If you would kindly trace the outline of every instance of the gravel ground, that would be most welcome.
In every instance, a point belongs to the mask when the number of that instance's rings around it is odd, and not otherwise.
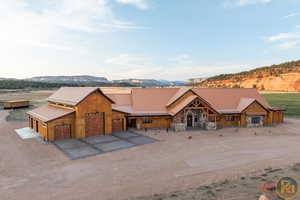
[[[26,122],[15,121],[5,122],[7,111],[0,111],[0,149],[2,153],[0,159],[0,199],[15,200],[28,200],[33,198],[41,200],[63,199],[68,200],[113,200],[133,198],[140,196],[153,196],[154,194],[169,193],[176,191],[185,191],[191,188],[204,188],[214,183],[226,185],[235,181],[239,181],[242,177],[257,177],[264,173],[267,168],[284,168],[300,161],[299,155],[300,145],[300,120],[295,119],[287,120],[287,123],[275,127],[251,129],[241,128],[228,128],[216,131],[195,131],[176,134],[163,131],[157,131],[140,132],[160,140],[154,143],[73,161],[67,158],[51,144],[43,144],[34,139],[22,140],[14,133],[14,129],[26,126]],[[227,186],[218,191],[214,187],[204,191],[213,199],[217,196],[224,194],[224,199],[235,199],[225,192],[230,191]],[[244,190],[237,186],[236,196],[245,196]],[[190,134],[193,139],[187,139]],[[257,195],[251,193],[251,198]]]
[[[26,112],[40,106],[47,104],[46,98],[51,95],[54,91],[52,90],[32,91],[22,91],[17,90],[17,91],[8,92],[3,91],[1,92],[0,90],[0,105],[2,105],[2,102],[12,100],[17,100],[21,99],[30,101],[30,107],[26,108],[22,108],[14,109],[7,110],[9,114],[6,117],[7,121],[25,121],[27,120],[27,116]]]
[[[266,168],[262,174],[253,176],[241,177],[231,180],[226,179],[226,180],[208,185],[197,187],[182,191],[174,192],[167,194],[158,194],[146,197],[131,198],[130,200],[226,200],[257,200],[262,194],[266,196],[271,199],[275,199],[278,198],[275,191],[265,191],[262,189],[262,185],[267,182],[271,181],[277,183],[279,178],[284,176],[297,177],[300,181],[300,162],[291,167],[272,169],[274,168]],[[299,195],[295,200],[300,199]]]

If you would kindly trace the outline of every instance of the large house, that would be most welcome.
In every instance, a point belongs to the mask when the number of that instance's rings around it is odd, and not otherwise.
[[[108,135],[116,131],[123,131],[129,128],[160,128],[171,129],[178,131],[195,128],[204,129],[214,129],[224,127],[246,127],[269,126],[283,122],[283,109],[275,107],[271,107],[265,99],[254,89],[234,88],[230,89],[220,88],[133,88],[130,93],[125,94],[111,93],[104,93],[100,88],[82,87],[63,87],[48,98],[48,105],[40,107],[28,112],[29,118],[29,126],[37,132],[47,141],[52,141],[67,138],[81,138],[99,135]]]

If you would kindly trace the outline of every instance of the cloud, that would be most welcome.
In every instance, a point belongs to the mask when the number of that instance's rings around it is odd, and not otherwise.
[[[123,4],[132,5],[139,9],[143,9],[144,10],[149,8],[149,2],[148,4],[147,0],[116,0],[116,2]]]
[[[143,65],[143,63],[150,61],[148,60],[149,58],[145,56],[138,55],[138,56],[126,54],[120,54],[120,55],[106,59],[105,62],[109,64],[124,66],[138,66]]]
[[[1,0],[0,7],[0,22],[1,26],[0,39],[1,43],[0,50],[4,50],[12,46],[31,47],[46,48],[56,50],[68,51],[76,48],[78,40],[74,39],[76,34],[92,34],[144,28],[135,25],[130,22],[124,21],[115,16],[109,4],[108,0],[54,0],[50,1],[44,0],[39,1],[19,0],[13,0],[5,1]]]
[[[226,8],[227,7],[233,7],[231,6],[237,7],[235,6],[240,7],[249,5],[258,4],[267,4],[272,2],[272,0],[225,0],[224,4]]]
[[[115,79],[138,78],[151,78],[171,80],[186,80],[192,76],[197,77],[206,77],[220,73],[226,73],[229,71],[240,71],[249,69],[249,65],[233,64],[229,64],[225,65],[221,64],[202,64],[198,61],[193,59],[190,55],[186,54],[181,54],[169,59],[165,59],[169,61],[163,65],[161,64],[154,58],[142,55],[121,54],[110,58],[106,59],[106,63],[110,66],[106,71],[108,78],[112,73]]]
[[[289,40],[291,41],[286,41],[279,44],[278,47],[283,50],[286,50],[295,48],[299,48],[300,46],[300,40]]]
[[[292,13],[288,15],[284,16],[284,18],[288,18],[298,16],[300,16],[300,12],[296,13]]]
[[[279,34],[267,37],[267,40],[271,41],[275,41],[287,39],[299,38],[300,36],[300,34],[292,33],[281,33]]]
[[[278,48],[282,50],[286,50],[290,49],[297,48],[300,46],[300,32],[296,31],[294,32],[292,32],[280,33],[272,36],[266,37],[266,40],[270,42],[275,43]]]

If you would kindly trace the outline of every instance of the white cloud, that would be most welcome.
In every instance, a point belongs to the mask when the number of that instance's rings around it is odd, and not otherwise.
[[[136,78],[151,78],[171,80],[186,80],[192,76],[197,77],[206,77],[217,74],[222,73],[228,73],[228,71],[240,71],[249,69],[249,65],[231,64],[226,65],[220,64],[202,64],[198,61],[193,59],[190,55],[186,54],[182,54],[174,57],[175,58],[165,59],[169,61],[169,62],[163,65],[158,63],[155,59],[150,57],[138,55],[123,54],[107,59],[105,62],[111,66],[106,72],[108,77],[113,74],[115,79]]]
[[[267,37],[267,40],[271,41],[275,41],[287,39],[291,39],[300,37],[300,34],[290,33],[281,33],[279,34]]]
[[[132,23],[120,20],[115,16],[110,7],[108,0],[56,0],[48,1],[46,0],[37,2],[26,0],[0,0],[0,23],[1,27],[0,38],[1,44],[0,48],[6,49],[10,46],[19,45],[19,46],[51,48],[57,50],[69,50],[74,49],[76,45],[76,41],[72,40],[72,35],[78,33],[82,34],[108,32],[122,30],[139,29],[140,27],[132,25]]]
[[[280,33],[272,36],[266,37],[266,40],[276,44],[277,47],[282,50],[286,50],[290,49],[297,48],[300,46],[300,32],[296,31],[294,32],[292,32]]]
[[[240,7],[249,5],[254,4],[267,4],[272,2],[272,0],[225,0],[224,4],[226,8],[227,7],[236,6]]]
[[[300,47],[300,40],[289,40],[291,41],[286,41],[279,44],[278,47],[283,50],[286,50]]]
[[[147,0],[116,0],[116,2],[123,4],[132,5],[139,9],[148,9],[149,7],[149,2],[148,4]]]
[[[284,16],[284,18],[288,18],[298,16],[300,16],[300,12],[296,13],[292,13],[288,15]]]
[[[120,55],[106,59],[106,61],[105,62],[110,64],[124,66],[136,66],[143,65],[143,63],[148,62],[148,57],[144,56],[137,56],[126,54],[120,54]]]

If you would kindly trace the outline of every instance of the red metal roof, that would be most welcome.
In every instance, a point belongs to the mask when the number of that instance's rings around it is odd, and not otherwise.
[[[167,106],[175,102],[189,90],[193,91],[194,93],[205,101],[215,110],[220,113],[240,113],[243,109],[247,108],[250,104],[256,101],[262,105],[265,109],[270,109],[268,102],[258,93],[256,89],[234,88],[196,88],[192,89],[184,88],[133,88],[131,94],[127,94],[126,99],[125,96],[121,97],[113,94],[109,94],[111,98],[115,100],[116,103],[115,108],[125,111],[125,109],[127,113],[163,113],[172,115],[179,107],[186,106],[182,104],[189,103],[189,102],[185,100],[179,104],[178,103],[178,108],[174,108],[173,111],[168,111]],[[125,107],[121,107],[125,105]]]
[[[73,109],[65,108],[67,109],[59,108],[54,106],[48,105],[44,106],[42,106],[31,111],[27,112],[27,114],[37,118],[44,122],[48,122],[62,117],[72,113],[75,112]]]
[[[115,102],[112,100],[102,92],[99,88],[95,87],[62,87],[47,99],[48,101],[65,104],[73,106],[75,106],[78,104],[93,92],[98,91],[102,94],[110,101],[113,103]]]

